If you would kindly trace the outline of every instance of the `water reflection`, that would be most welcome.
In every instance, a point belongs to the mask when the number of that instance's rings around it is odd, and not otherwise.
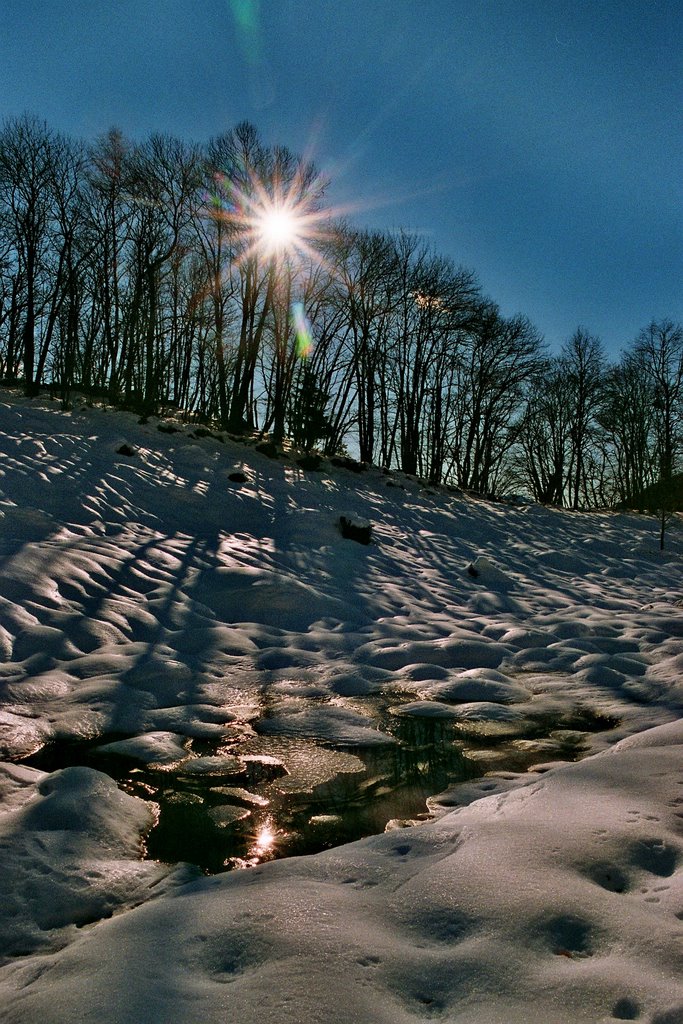
[[[273,854],[276,844],[277,831],[274,827],[271,819],[267,819],[260,827],[249,850],[250,855],[261,860]]]
[[[246,736],[226,745],[192,741],[193,764],[203,764],[207,771],[188,771],[181,767],[162,771],[96,750],[105,741],[101,736],[96,744],[55,745],[32,762],[48,771],[71,764],[85,764],[110,773],[126,791],[155,803],[159,810],[158,823],[147,838],[148,857],[165,862],[190,861],[210,873],[249,867],[279,857],[312,853],[429,816],[427,800],[461,782],[482,776],[491,767],[523,771],[532,763],[549,756],[544,745],[551,741],[569,757],[578,756],[582,731],[592,723],[576,714],[572,721],[536,723],[535,736],[545,738],[542,744],[505,737],[466,738],[448,721],[385,714],[378,718],[378,727],[393,734],[397,743],[360,749],[335,749],[319,740],[277,736]],[[606,728],[610,723],[594,720],[593,727]]]
[[[254,867],[263,862],[274,859],[280,855],[279,847],[288,834],[277,827],[271,815],[269,815],[259,823],[255,831],[248,833],[245,837],[247,848],[244,856],[231,856],[224,859],[223,868],[236,870]]]
[[[230,750],[247,766],[238,780],[221,779],[221,784],[180,772],[173,780],[157,778],[156,801],[160,808],[160,821],[148,838],[148,856],[163,861],[191,861],[209,872],[250,867],[277,857],[312,853],[383,831],[388,823],[428,817],[427,798],[455,783],[478,773],[464,757],[449,727],[442,723],[391,718],[398,743],[362,749],[335,749],[315,740],[277,736],[255,737]],[[129,775],[121,784],[141,796],[142,777]],[[154,773],[143,772],[147,786]]]

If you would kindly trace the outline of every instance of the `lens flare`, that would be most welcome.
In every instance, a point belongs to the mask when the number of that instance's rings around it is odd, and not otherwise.
[[[291,314],[296,340],[296,351],[297,357],[304,359],[311,355],[313,347],[313,342],[311,326],[305,312],[304,306],[302,302],[296,302],[292,304]]]
[[[259,0],[231,0],[229,5],[233,15],[235,28],[239,43],[245,58],[250,65],[256,66],[259,61],[261,48],[260,44],[259,25],[260,21]]]

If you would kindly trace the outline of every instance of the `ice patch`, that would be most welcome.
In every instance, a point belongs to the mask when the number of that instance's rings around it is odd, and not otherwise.
[[[254,723],[255,730],[262,735],[278,735],[298,737],[306,737],[331,742],[338,746],[363,747],[378,745],[391,745],[396,743],[395,739],[373,727],[372,719],[346,709],[332,706],[325,706],[308,710],[300,710],[283,705],[267,718],[261,718]]]
[[[113,755],[134,760],[146,765],[164,767],[175,767],[190,756],[184,744],[184,737],[170,732],[156,732],[152,731],[142,735],[102,745],[96,748],[100,753]]]

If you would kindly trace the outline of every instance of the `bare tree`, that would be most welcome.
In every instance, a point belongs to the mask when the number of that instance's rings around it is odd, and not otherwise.
[[[197,193],[200,182],[198,152],[195,148],[169,136],[153,135],[148,141],[134,150],[129,161],[128,182],[135,208],[135,218],[132,230],[136,260],[135,265],[137,301],[134,313],[138,328],[143,327],[144,349],[144,366],[141,374],[144,385],[142,408],[146,414],[156,411],[159,399],[159,382],[162,377],[166,355],[163,334],[160,328],[160,298],[163,272],[170,270],[173,258],[177,255],[195,213]],[[144,320],[139,316],[143,309],[145,314]]]
[[[570,425],[571,447],[568,480],[568,500],[571,507],[577,510],[586,498],[587,486],[587,450],[593,439],[595,422],[599,407],[605,370],[605,358],[600,340],[580,326],[563,346],[560,358],[560,366],[566,382],[570,404]]]
[[[657,424],[659,452],[660,474],[661,481],[669,481],[676,470],[680,458],[683,441],[683,326],[666,319],[658,322],[654,321],[640,332],[635,345],[635,353],[653,387],[653,403]]]
[[[612,492],[605,495],[607,503],[633,504],[634,499],[657,480],[659,469],[657,462],[657,431],[653,384],[647,373],[643,372],[642,360],[632,352],[624,355],[619,364],[610,368],[605,375],[597,421],[599,428],[599,442],[610,468]]]
[[[232,378],[227,397],[227,427],[237,433],[256,426],[256,376],[268,327],[272,322],[276,300],[287,290],[285,285],[279,286],[277,274],[289,272],[278,264],[277,254],[265,252],[258,239],[258,213],[285,200],[291,207],[303,213],[315,210],[325,188],[314,165],[295,156],[284,147],[264,147],[253,125],[243,121],[233,130],[213,140],[209,147],[209,166],[214,182],[214,232],[220,221],[229,229],[223,232],[230,272],[235,277],[231,298],[235,301],[234,334],[232,341]],[[286,366],[274,367],[274,383],[279,387],[285,382]],[[284,351],[276,346],[274,350],[277,360]],[[220,349],[226,344],[221,337]]]
[[[93,251],[94,241],[87,229],[84,195],[85,177],[85,154],[82,146],[63,136],[54,136],[52,142],[51,218],[50,253],[46,261],[49,271],[46,281],[43,326],[35,375],[36,383],[41,384],[52,347],[52,378],[56,377],[54,361],[58,362],[63,402],[67,402],[69,389],[73,385],[77,364],[80,368],[81,381],[90,382],[92,363],[92,333],[80,331],[81,310],[85,302],[83,291],[83,270]]]
[[[335,296],[338,308],[346,319],[351,363],[353,370],[360,460],[390,462],[390,446],[388,420],[388,350],[390,325],[398,294],[396,258],[392,237],[381,233],[358,232],[348,229],[339,231],[339,240],[335,265],[338,281]],[[378,440],[378,427],[382,434]]]
[[[34,394],[37,386],[35,378],[35,344],[38,316],[40,279],[50,247],[49,235],[52,197],[54,136],[46,124],[31,116],[25,115],[6,121],[0,133],[0,204],[3,210],[3,217],[11,242],[15,273],[21,281],[24,292],[23,313],[20,342],[20,356],[27,393]]]
[[[113,129],[94,143],[89,152],[87,207],[88,229],[96,242],[85,269],[89,278],[90,300],[94,308],[94,318],[99,323],[100,337],[99,366],[93,371],[99,387],[108,386],[111,398],[118,401],[124,368],[128,362],[127,344],[131,333],[125,329],[126,294],[129,282],[128,271],[131,264],[130,252],[134,211],[128,187],[128,163],[132,147],[117,129]],[[87,371],[83,373],[87,383]]]
[[[564,372],[557,359],[547,362],[536,376],[530,379],[525,408],[519,424],[515,464],[521,487],[542,504],[563,505],[566,484],[568,476],[571,447],[571,410]]]
[[[427,451],[425,440],[427,410],[436,404],[428,400],[443,383],[434,378],[432,371],[448,351],[452,354],[464,330],[471,328],[478,317],[480,298],[478,285],[473,274],[462,268],[456,268],[447,260],[435,255],[412,236],[401,234],[395,240],[400,296],[392,318],[391,351],[400,467],[406,472],[427,475],[424,461]]]
[[[478,325],[470,333],[459,363],[457,386],[458,393],[452,432],[452,475],[460,486],[484,493],[499,492],[499,481],[507,478],[507,473],[501,472],[516,442],[528,384],[537,374],[542,363],[541,339],[531,322],[524,316],[503,318],[493,303],[482,305]]]

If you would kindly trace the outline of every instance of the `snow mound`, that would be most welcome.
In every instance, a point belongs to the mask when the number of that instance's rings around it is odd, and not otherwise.
[[[0,874],[0,957],[26,956],[33,952],[58,949],[77,937],[79,927],[112,916],[115,910],[148,899],[154,887],[169,874],[169,868],[149,862],[140,863],[141,837],[155,822],[151,807],[143,801],[122,793],[109,777],[87,768],[73,767],[45,776],[17,776],[15,767],[0,765],[0,778],[8,775],[26,787],[26,797],[21,806],[0,817],[0,846],[4,870]]]
[[[516,703],[529,701],[531,695],[525,687],[502,673],[491,670],[474,669],[460,674],[453,679],[445,682],[437,682],[428,688],[429,695],[439,700],[464,703],[473,702]]]

